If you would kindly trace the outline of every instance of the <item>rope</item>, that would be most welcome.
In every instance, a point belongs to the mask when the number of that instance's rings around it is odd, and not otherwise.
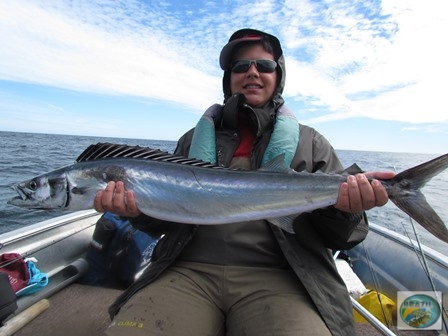
[[[418,245],[418,249],[416,249],[403,223],[403,227],[410,241],[411,246],[412,246],[417,257],[422,265],[422,267],[426,274],[430,283],[432,289],[437,298],[441,304],[441,309],[443,313],[442,316],[442,321],[444,325],[445,329],[448,329],[447,325],[446,318],[448,314],[447,310],[444,305],[441,297],[439,297],[436,288],[427,260],[426,256],[422,248],[420,238],[417,232],[416,226],[414,222],[411,217],[409,217],[412,228]],[[421,254],[421,260],[419,259]],[[420,251],[420,256],[419,254]]]

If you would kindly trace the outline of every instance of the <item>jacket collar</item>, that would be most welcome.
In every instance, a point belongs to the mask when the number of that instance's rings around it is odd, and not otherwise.
[[[270,131],[273,126],[277,109],[278,109],[275,103],[271,101],[261,108],[254,108],[246,104],[246,97],[242,94],[234,94],[227,99],[225,104],[223,107],[223,111],[221,123],[221,127],[239,133],[239,119],[241,114],[245,114],[256,132],[257,137],[261,136],[266,131]]]

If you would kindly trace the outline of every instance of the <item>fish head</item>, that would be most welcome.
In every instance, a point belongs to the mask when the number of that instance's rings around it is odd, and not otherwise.
[[[47,210],[64,208],[68,203],[69,194],[67,192],[67,180],[65,176],[57,174],[59,175],[42,175],[29,180],[24,181],[11,187],[17,192],[18,196],[12,198],[7,202],[8,204],[24,208],[35,209],[47,209]]]

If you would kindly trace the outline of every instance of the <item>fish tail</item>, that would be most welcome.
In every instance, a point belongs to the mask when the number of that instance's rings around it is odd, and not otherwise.
[[[404,171],[398,174],[392,179],[384,182],[389,195],[389,199],[399,208],[407,214],[435,236],[443,241],[448,243],[448,230],[443,221],[430,205],[427,201],[421,190],[429,180],[443,171],[448,167],[448,154],[446,154],[429,161]]]

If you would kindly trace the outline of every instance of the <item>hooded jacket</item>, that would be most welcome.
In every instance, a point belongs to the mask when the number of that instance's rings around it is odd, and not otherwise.
[[[368,230],[368,224],[363,214],[344,213],[332,207],[328,207],[299,215],[294,222],[295,235],[288,233],[273,225],[269,224],[273,234],[286,260],[309,294],[330,331],[334,335],[355,335],[351,302],[346,287],[337,270],[333,261],[332,250],[341,250],[350,249],[366,238]],[[276,59],[278,64],[280,77],[278,87],[271,100],[264,108],[254,109],[244,104],[244,99],[239,95],[230,95],[228,89],[229,73],[225,69],[223,83],[225,102],[221,107],[223,110],[222,117],[215,122],[217,164],[228,167],[239,142],[238,114],[242,108],[249,114],[256,132],[255,142],[250,160],[251,169],[259,168],[276,120],[276,113],[283,104],[282,92],[284,84],[285,72],[283,54]],[[139,278],[121,295],[109,309],[111,319],[117,313],[122,305],[134,294],[157,279],[171,264],[177,260],[183,249],[195,235],[198,226],[163,221],[144,215],[131,220],[135,227],[154,236],[162,236],[153,254],[151,264]],[[327,140],[315,130],[304,125],[299,125],[299,144],[290,166],[297,171],[315,172],[319,170],[323,172],[340,171],[342,166],[334,150]],[[192,139],[195,129],[191,129],[178,142],[175,154],[188,156]]]

